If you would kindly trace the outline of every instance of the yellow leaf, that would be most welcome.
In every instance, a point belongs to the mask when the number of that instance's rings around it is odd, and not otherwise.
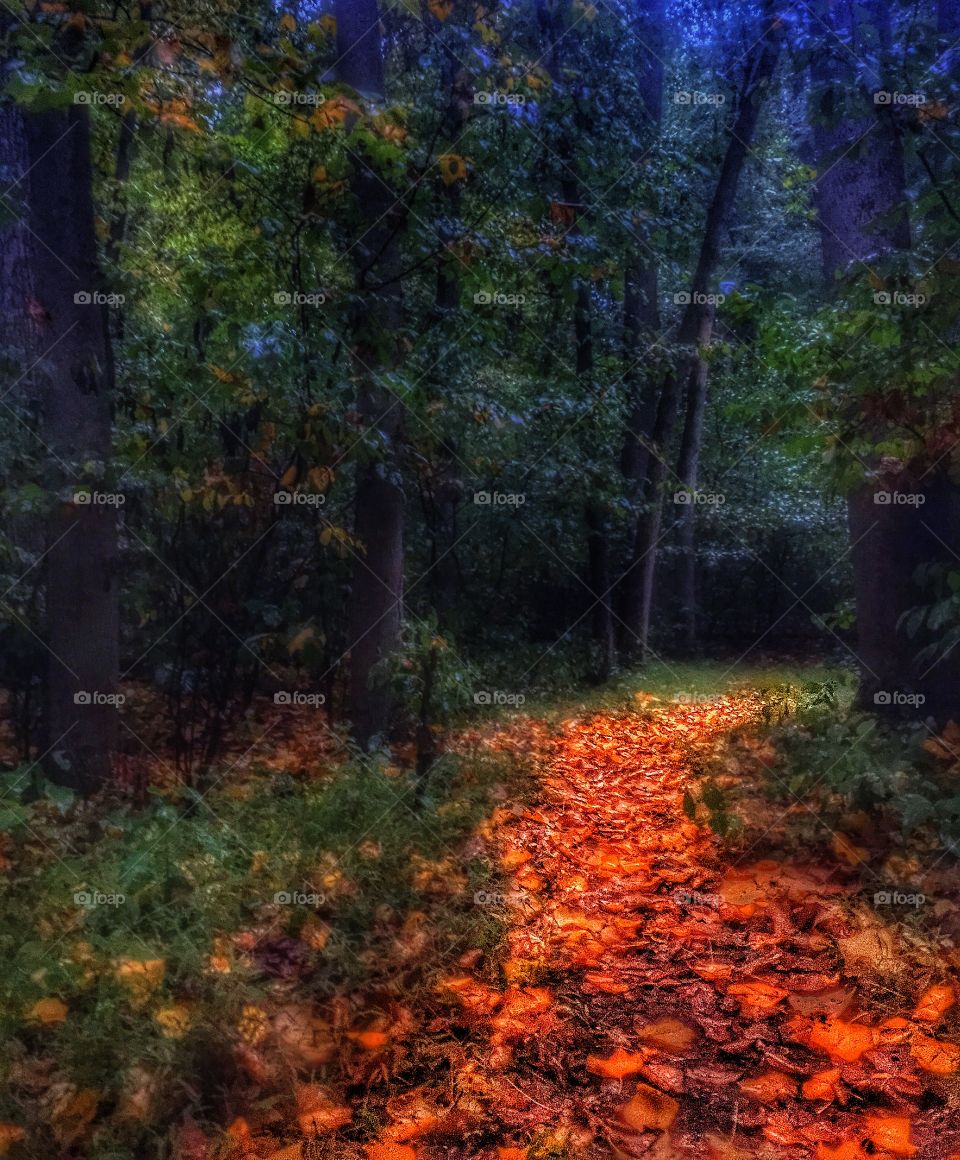
[[[281,18],[279,23],[281,28],[285,31],[292,32],[296,30],[297,24],[296,18],[290,13],[285,13]]]
[[[115,965],[115,977],[127,991],[131,1001],[136,1007],[145,1003],[151,993],[162,983],[165,973],[165,960],[160,959],[152,960],[122,960]]]
[[[65,1022],[68,1012],[68,1006],[56,997],[42,999],[34,1004],[28,1013],[28,1018],[44,1025],[55,1025]]]
[[[443,154],[438,157],[438,163],[444,184],[449,185],[466,179],[467,173],[467,162],[462,156],[454,154]]]
[[[158,1009],[153,1015],[154,1020],[160,1028],[164,1038],[176,1040],[183,1038],[190,1029],[191,1021],[189,1008],[184,1003]]]
[[[266,1036],[268,1028],[268,1017],[265,1011],[254,1005],[246,1005],[237,1026],[238,1033],[245,1042],[254,1045],[258,1043]]]

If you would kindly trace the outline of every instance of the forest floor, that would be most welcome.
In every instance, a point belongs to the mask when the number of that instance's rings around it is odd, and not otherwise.
[[[931,843],[908,846],[873,816],[831,795],[798,797],[779,741],[791,708],[766,674],[738,673],[735,685],[678,698],[643,690],[470,726],[450,741],[457,765],[423,814],[411,809],[401,769],[382,764],[295,781],[278,799],[275,769],[254,771],[187,815],[132,819],[121,810],[95,827],[89,816],[34,818],[29,835],[8,852],[8,899],[26,896],[14,944],[3,935],[7,1038],[0,1155],[303,1160],[530,1160],[626,1157],[955,1160],[960,1154],[960,1023],[957,1018],[957,861]],[[79,921],[51,893],[70,881],[106,892],[118,881],[128,885],[124,903],[83,908]],[[145,879],[129,868],[152,842],[164,855],[149,859]]]

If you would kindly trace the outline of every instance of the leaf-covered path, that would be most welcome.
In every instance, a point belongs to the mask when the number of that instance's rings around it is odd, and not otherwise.
[[[911,1156],[934,1160],[960,1155],[960,1123],[954,1110],[960,1051],[948,1029],[956,996],[949,980],[916,973],[904,983],[901,970],[911,959],[894,932],[869,913],[853,870],[828,856],[773,856],[762,830],[734,856],[684,814],[683,800],[690,769],[729,733],[753,728],[760,700],[750,695],[693,706],[657,704],[642,712],[602,713],[563,722],[556,730],[523,718],[485,742],[506,747],[531,746],[540,800],[495,811],[484,837],[509,879],[500,901],[508,912],[508,932],[497,962],[465,955],[466,971],[443,979],[440,992],[451,1001],[453,1028],[469,1034],[452,1086],[464,1127],[480,1120],[501,1138],[493,1150],[455,1150],[431,1137],[444,1122],[401,1112],[385,1137],[410,1150],[370,1154],[431,1160],[469,1154],[516,1160],[529,1156],[773,1157],[864,1158]]]

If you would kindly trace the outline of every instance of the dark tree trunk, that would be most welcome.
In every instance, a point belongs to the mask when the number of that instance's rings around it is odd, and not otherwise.
[[[47,668],[45,685],[44,760],[48,776],[85,794],[95,791],[109,775],[117,731],[115,695],[118,668],[117,536],[115,504],[83,501],[92,494],[103,499],[109,491],[104,478],[111,456],[112,359],[97,259],[88,109],[78,104],[65,111],[25,112],[9,106],[2,112],[4,168],[19,169],[19,221],[4,227],[0,249],[5,303],[0,345],[18,348],[22,362],[15,378],[38,416],[38,437],[46,456],[42,483],[50,496],[51,510],[46,528],[43,568]]]
[[[690,349],[677,371],[668,375],[660,397],[651,442],[650,462],[645,489],[646,512],[638,522],[632,566],[641,569],[640,606],[630,609],[631,622],[639,626],[638,641],[642,656],[647,652],[654,594],[658,546],[661,535],[664,487],[669,471],[669,458],[678,415],[681,392],[688,386],[688,430],[683,437],[688,446],[688,463],[695,475],[701,437],[707,375],[699,369],[701,347],[709,342],[712,332],[712,314],[710,286],[716,270],[723,235],[729,224],[741,172],[752,142],[765,92],[774,73],[782,45],[783,30],[770,2],[764,8],[762,32],[746,64],[746,79],[741,90],[731,136],[705,222],[703,237],[686,307],[680,321],[677,338],[680,347]],[[693,520],[694,503],[685,504],[688,519]]]
[[[653,345],[660,331],[658,270],[644,213],[634,218],[635,244],[629,248],[625,261],[623,318],[626,409],[626,424],[619,463],[630,501],[639,509],[633,537],[643,515],[639,507],[650,460],[649,450],[657,414],[659,382],[654,374],[641,365],[644,352]],[[665,0],[637,0],[635,30],[640,43],[639,86],[649,133],[648,149],[653,148],[660,134],[663,110],[665,19]],[[642,607],[642,567],[633,550],[618,584],[620,652],[627,657],[632,655],[641,636],[637,615]]]
[[[937,476],[926,478],[884,471],[879,450],[865,464],[869,478],[849,496],[848,507],[861,680],[858,701],[861,707],[901,713],[896,694],[920,693],[927,697],[922,713],[957,708],[957,661],[950,657],[927,675],[926,688],[917,687],[924,671],[913,660],[923,641],[910,640],[900,622],[904,613],[930,599],[913,581],[918,564],[943,558],[944,545],[955,542],[959,504],[955,485]],[[842,49],[818,59],[812,67],[815,165],[822,174],[816,184],[816,204],[821,235],[824,276],[831,282],[842,272],[866,275],[878,258],[910,248],[903,152],[898,124],[889,105],[876,105],[870,92],[856,85],[851,55]],[[834,18],[833,35],[856,55],[860,48],[863,30],[856,25],[850,10],[844,7]],[[875,496],[880,491],[922,493],[923,506],[876,503]],[[887,9],[877,1],[867,9],[883,44],[889,36]],[[848,110],[838,120],[838,109]]]
[[[604,681],[613,670],[615,662],[615,639],[609,565],[609,546],[605,503],[591,494],[583,508],[587,532],[587,586],[594,603],[591,615],[591,630],[599,661],[596,678]],[[573,328],[576,376],[585,390],[592,393],[595,385],[594,330],[592,291],[588,280],[578,276],[574,288]],[[564,83],[562,47],[575,48],[569,42],[576,20],[565,30],[565,21],[570,19],[570,0],[558,4],[548,0],[537,0],[538,19],[545,46],[545,62],[555,86],[560,88]],[[575,139],[566,131],[557,142],[556,152],[562,163],[561,187],[562,199],[575,216],[566,234],[575,246],[582,235],[583,193],[573,167]],[[574,125],[586,128],[578,101]]]
[[[685,421],[680,443],[677,472],[680,493],[688,498],[688,503],[679,507],[680,519],[679,539],[680,553],[679,592],[680,596],[682,645],[687,652],[693,652],[697,644],[696,526],[696,496],[699,479],[699,463],[707,405],[708,366],[704,358],[696,356],[688,378]],[[708,309],[701,318],[701,333],[698,343],[699,350],[705,348],[711,340],[714,320],[713,309]]]
[[[459,594],[461,575],[456,549],[458,534],[458,516],[464,490],[460,471],[461,461],[457,443],[453,437],[440,438],[437,449],[427,516],[431,540],[430,590],[439,624],[445,624]],[[441,323],[455,318],[460,310],[462,293],[461,260],[455,250],[461,238],[462,185],[459,181],[443,185],[442,192],[448,211],[439,223],[438,232],[443,249],[437,267],[434,314]],[[439,19],[429,18],[436,27],[434,32],[441,44],[443,86],[448,98],[443,125],[448,147],[453,148],[462,135],[472,108],[473,84],[467,70],[444,40]],[[441,398],[444,393],[445,359],[437,369],[441,376],[435,383]]]
[[[402,211],[393,192],[356,148],[351,186],[359,212],[358,236],[354,249],[356,288],[362,300],[352,319],[354,366],[358,387],[358,410],[363,428],[377,437],[378,450],[358,465],[355,504],[355,533],[359,543],[352,574],[350,625],[350,710],[354,738],[365,748],[374,736],[389,732],[391,709],[388,689],[375,670],[398,646],[403,592],[403,537],[404,499],[400,463],[404,411],[402,403],[383,386],[383,377],[397,360],[397,343],[402,311],[398,235]],[[371,100],[384,99],[384,72],[376,0],[338,0],[336,6],[339,79]]]

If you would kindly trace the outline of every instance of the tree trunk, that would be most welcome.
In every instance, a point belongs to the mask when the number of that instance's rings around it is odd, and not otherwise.
[[[626,423],[619,465],[631,503],[639,508],[643,484],[649,469],[649,447],[657,414],[659,384],[655,375],[640,366],[644,351],[652,345],[661,328],[658,273],[645,213],[634,216],[635,243],[626,254],[624,273],[623,344]],[[640,45],[639,90],[649,129],[649,150],[658,140],[662,125],[665,43],[665,0],[636,0],[635,31]],[[637,613],[642,607],[642,570],[633,550],[618,583],[619,631],[619,650],[624,657],[632,656],[641,634]],[[634,530],[634,541],[642,513],[639,509]]]
[[[677,476],[681,495],[686,497],[688,502],[679,506],[680,578],[681,630],[683,647],[689,654],[695,650],[697,643],[696,530],[696,497],[699,473],[699,463],[707,405],[708,366],[704,358],[697,356],[688,379],[686,405],[686,416],[679,450]],[[699,350],[705,348],[711,340],[714,320],[713,310],[709,309],[701,318],[701,334],[698,341]]]
[[[700,347],[708,343],[712,332],[712,297],[709,292],[718,261],[722,237],[729,224],[741,171],[752,142],[765,92],[774,73],[782,45],[783,29],[769,0],[764,7],[762,33],[750,55],[727,150],[707,214],[700,251],[685,309],[678,328],[677,345],[690,350],[677,371],[668,375],[661,394],[651,442],[651,456],[645,491],[646,513],[638,521],[632,566],[641,569],[639,592],[640,606],[630,610],[631,621],[639,626],[639,644],[643,657],[647,653],[655,585],[656,565],[662,522],[663,489],[669,472],[669,458],[682,388],[689,384],[688,429],[684,436],[694,474],[699,455],[698,425],[702,428],[707,374],[699,369]],[[695,504],[686,505],[691,521]]]
[[[79,104],[64,111],[28,112],[9,107],[4,111],[4,164],[20,170],[20,221],[4,228],[3,253],[5,309],[0,344],[19,347],[23,361],[18,376],[39,418],[38,438],[47,454],[42,479],[51,501],[43,558],[46,652],[44,761],[49,777],[88,795],[107,779],[117,734],[115,695],[118,670],[118,633],[116,500],[111,498],[104,479],[111,457],[112,358],[97,258],[88,108]]]
[[[908,476],[885,473],[879,450],[866,466],[871,477],[847,498],[861,677],[858,701],[861,707],[893,713],[900,711],[895,695],[920,692],[927,697],[923,712],[934,711],[934,704],[956,702],[956,663],[943,662],[937,675],[940,689],[917,689],[921,672],[913,660],[922,642],[910,640],[899,624],[903,613],[929,599],[913,582],[917,564],[942,558],[944,544],[954,541],[958,504],[948,496],[954,485],[938,478],[907,483]],[[824,276],[830,283],[844,270],[866,273],[875,260],[910,247],[902,142],[890,105],[875,105],[871,93],[857,88],[850,57],[843,51],[816,60],[811,71],[814,88],[813,150],[818,173],[816,200],[821,237]],[[833,35],[856,53],[863,39],[848,12],[832,26]],[[922,492],[923,507],[878,503],[874,497],[881,490]],[[867,9],[878,30],[881,44],[889,37],[888,13],[878,0]],[[836,121],[837,103],[850,100],[850,91],[857,95],[853,114]]]
[[[355,374],[358,384],[358,410],[362,427],[375,435],[378,449],[358,465],[355,502],[355,534],[359,543],[352,574],[350,626],[350,710],[354,739],[365,748],[375,736],[389,733],[391,710],[388,688],[375,671],[399,644],[403,587],[403,538],[404,500],[399,455],[403,432],[403,404],[383,386],[383,377],[398,360],[397,342],[402,313],[398,235],[401,209],[392,191],[356,148],[351,187],[359,212],[358,237],[354,246],[355,284],[363,305],[357,306],[351,323]],[[339,79],[370,100],[384,99],[384,72],[376,0],[338,0],[336,6]]]

